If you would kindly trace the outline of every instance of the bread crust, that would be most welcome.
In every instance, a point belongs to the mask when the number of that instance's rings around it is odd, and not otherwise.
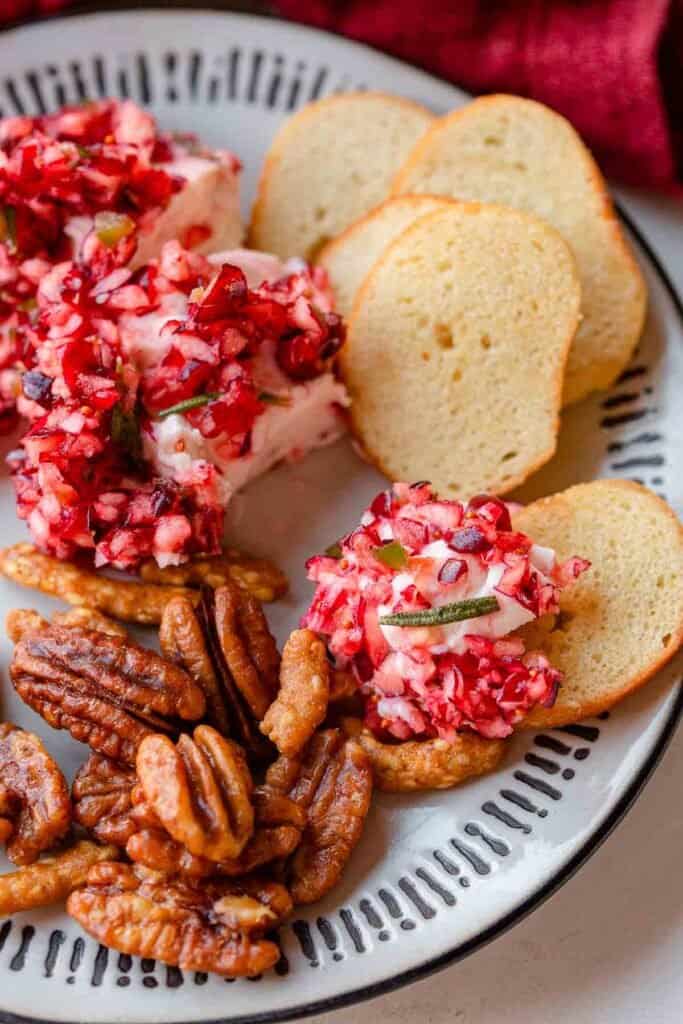
[[[552,380],[553,407],[554,411],[551,442],[522,470],[504,480],[483,481],[479,490],[500,494],[506,494],[523,483],[555,454],[560,424],[561,401],[565,367],[570,349],[579,321],[578,311],[562,344],[557,369]],[[339,364],[342,377],[348,385],[349,368],[353,358],[353,342],[360,312],[379,275],[398,249],[402,246],[410,244],[411,236],[421,231],[423,227],[431,223],[435,224],[444,215],[444,210],[439,209],[420,217],[390,244],[365,279],[358,291],[348,322],[347,341],[339,356]],[[456,200],[449,200],[448,209],[456,209],[474,217],[483,211],[498,210],[507,217],[516,216],[523,222],[531,221],[559,239],[558,232],[535,215],[500,205]],[[364,438],[362,425],[359,418],[357,403],[352,402],[349,412],[349,420],[352,433],[367,461],[389,479],[397,478],[387,459],[369,447]],[[573,256],[564,242],[573,272],[572,279],[578,296],[580,291],[578,274]]]
[[[563,695],[568,694],[572,679],[567,679],[560,689],[558,699],[552,708],[536,708],[518,727],[524,729],[535,729],[561,726],[595,716],[609,709],[652,679],[676,654],[683,644],[683,607],[682,603],[680,622],[672,634],[670,643],[654,656],[647,666],[624,679],[623,684],[610,690],[598,698],[569,705],[563,702]],[[563,492],[540,499],[528,507],[545,511],[552,519],[559,501],[566,502],[568,495],[588,488],[607,487],[631,495],[636,494],[643,499],[674,528],[679,544],[678,558],[683,567],[683,526],[670,506],[650,490],[632,481],[616,478],[608,478],[585,484],[580,484]],[[524,509],[515,518],[515,525],[524,526]]]
[[[570,377],[565,388],[563,405],[574,404],[594,390],[606,389],[613,384],[630,359],[642,332],[647,310],[647,288],[632,248],[622,230],[604,178],[594,158],[577,132],[566,118],[537,101],[502,93],[498,93],[478,98],[437,120],[418,141],[394,179],[390,195],[396,197],[407,192],[414,195],[414,185],[411,181],[413,171],[430,151],[443,132],[447,132],[450,126],[467,121],[489,109],[503,106],[524,107],[541,113],[570,134],[575,144],[576,159],[581,161],[599,203],[601,218],[605,223],[612,243],[623,259],[625,272],[631,274],[638,292],[634,305],[639,304],[639,309],[634,319],[630,345],[622,354],[621,362],[596,385],[590,381],[592,369],[587,369]]]
[[[262,249],[264,238],[264,226],[267,216],[268,193],[273,176],[276,172],[289,142],[299,131],[302,126],[315,119],[323,112],[352,103],[381,100],[395,107],[401,107],[412,112],[424,115],[426,123],[425,130],[434,118],[434,114],[418,102],[379,91],[367,90],[333,95],[308,104],[284,122],[273,141],[263,164],[247,232],[247,242],[248,248]]]

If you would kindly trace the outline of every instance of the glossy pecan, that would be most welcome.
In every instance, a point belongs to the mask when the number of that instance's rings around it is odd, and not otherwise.
[[[0,726],[0,838],[7,843],[7,857],[17,865],[32,864],[41,853],[53,847],[67,832],[71,823],[71,807],[68,789],[63,774],[36,735],[4,722]]]
[[[134,763],[137,748],[144,737],[156,731],[177,732],[183,722],[192,722],[201,718],[206,710],[203,691],[184,671],[152,652],[120,637],[77,628],[52,625],[37,632],[28,634],[16,645],[10,671],[13,684],[22,699],[55,728],[68,730],[75,739],[89,744],[95,752],[129,764]]]
[[[221,732],[234,738],[244,747],[250,760],[257,763],[274,759],[275,750],[259,731],[257,724],[276,692],[279,655],[258,602],[232,584],[214,591],[208,587],[201,588],[201,600],[196,610],[185,600],[175,600],[169,604],[160,626],[160,642],[165,655],[186,670],[205,691],[207,703],[207,720]]]
[[[132,791],[132,819],[138,826],[127,842],[126,851],[131,860],[169,875],[179,874],[198,879],[210,877],[236,877],[248,874],[269,863],[289,856],[298,846],[306,820],[306,813],[291,799],[264,786],[255,788],[253,795],[255,811],[255,832],[238,857],[217,862],[191,854],[187,848],[171,837],[145,799],[140,786]]]
[[[310,903],[319,899],[335,885],[361,835],[370,806],[372,790],[372,773],[368,757],[355,740],[346,739],[339,729],[329,729],[316,734],[302,754],[295,758],[281,757],[268,769],[265,783],[277,792],[285,792],[306,811],[307,821],[302,840],[291,861],[288,874],[291,893],[295,903]]]
[[[137,755],[137,775],[146,800],[171,837],[184,846],[190,853],[216,862],[239,856],[254,832],[254,811],[251,799],[253,785],[243,752],[237,744],[221,735],[210,726],[202,725],[195,728],[192,740],[188,735],[182,735],[175,744],[165,735],[153,735],[142,740]]]
[[[287,578],[281,570],[270,561],[245,555],[234,549],[228,548],[221,555],[194,559],[182,565],[159,568],[155,561],[144,562],[139,573],[143,580],[149,583],[198,587],[204,584],[215,589],[233,582],[262,602],[271,602],[286,593],[288,586]]]
[[[293,756],[302,749],[325,718],[329,699],[330,668],[323,642],[309,629],[293,631],[284,647],[279,676],[280,688],[275,700],[269,707],[261,724],[261,731],[271,739],[282,754]]]
[[[102,846],[83,839],[69,848],[11,873],[0,875],[0,917],[62,902],[76,888],[84,884],[91,866],[101,861],[110,861],[118,854],[113,846]]]
[[[131,795],[137,780],[134,769],[93,753],[79,770],[72,785],[72,802],[75,821],[102,842],[110,843],[123,848],[128,840],[137,830],[138,826],[131,813],[133,807]]]
[[[289,895],[282,885],[257,880],[205,882],[198,886],[177,879],[171,881],[136,865],[105,863],[92,868],[85,887],[72,893],[67,902],[67,910],[97,941],[122,953],[155,959],[188,970],[214,972],[227,977],[254,976],[273,966],[281,956],[278,946],[262,937],[264,932],[276,926],[292,907]]]
[[[51,620],[52,624],[68,627],[84,628],[120,636],[128,636],[125,627],[93,609],[82,607],[74,607],[65,611],[53,613]],[[33,609],[12,609],[8,614],[5,621],[6,632],[10,640],[16,644],[28,633],[41,631],[49,626],[50,622]]]
[[[195,602],[198,598],[196,592],[190,589],[105,577],[91,570],[46,555],[28,543],[20,543],[0,551],[0,573],[21,584],[61,598],[70,604],[95,609],[107,616],[126,622],[145,624],[159,624],[168,600],[183,593]]]

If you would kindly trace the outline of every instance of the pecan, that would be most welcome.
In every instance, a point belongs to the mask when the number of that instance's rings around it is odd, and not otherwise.
[[[228,547],[221,555],[194,559],[182,565],[159,568],[155,561],[144,562],[140,569],[140,577],[148,583],[197,587],[205,584],[215,589],[231,582],[236,584],[262,602],[270,602],[285,594],[289,586],[286,577],[279,568],[268,560],[250,557]]]
[[[357,742],[345,738],[339,729],[330,729],[316,734],[300,757],[292,759],[282,755],[267,771],[266,784],[276,791],[288,793],[307,812],[307,823],[301,842],[289,866],[290,887],[294,903],[310,903],[319,899],[335,885],[361,836],[365,819],[369,810],[372,791],[372,775],[368,757]]]
[[[136,581],[108,578],[95,572],[44,554],[29,544],[21,543],[0,551],[0,573],[21,584],[61,598],[71,605],[86,606],[120,621],[143,624],[159,624],[167,601],[182,593],[195,603],[198,599],[196,591],[179,587],[140,583]]]
[[[155,959],[188,970],[214,972],[227,977],[254,976],[273,966],[281,955],[275,943],[262,938],[264,932],[274,927],[290,911],[291,903],[287,891],[280,885],[256,880],[204,882],[201,886],[178,880],[171,881],[136,865],[105,863],[92,868],[85,887],[72,893],[67,902],[67,910],[97,941],[122,953]]]
[[[66,611],[54,613],[51,620],[52,624],[61,626],[83,628],[125,637],[127,633],[124,627],[96,611],[85,607],[73,607]],[[26,635],[31,632],[38,632],[48,627],[50,623],[36,611],[31,609],[12,609],[7,615],[5,625],[7,634],[12,643],[17,643]]]
[[[71,807],[68,789],[62,773],[37,736],[7,723],[1,723],[0,728],[0,834],[7,843],[7,856],[17,865],[32,864],[42,852],[50,848],[68,832],[71,821]]]
[[[10,672],[13,684],[23,700],[57,729],[67,729],[75,739],[89,744],[94,751],[122,762],[134,763],[136,750],[143,738],[156,730],[177,732],[181,721],[192,722],[201,718],[205,710],[204,694],[187,674],[158,655],[123,638],[77,628],[52,625],[35,633],[29,633],[16,646]]]
[[[186,847],[172,838],[147,803],[139,786],[133,789],[132,798],[133,807],[132,818],[141,827],[131,835],[126,844],[126,851],[131,860],[169,875],[178,874],[195,878],[245,875],[266,864],[289,856],[298,845],[306,819],[305,812],[289,798],[271,790],[266,786],[258,787],[253,794],[256,828],[254,834],[238,857],[217,863],[190,853]]]
[[[137,781],[134,769],[93,753],[78,772],[72,785],[73,819],[101,841],[122,847],[137,830],[138,826],[132,815],[132,790]]]
[[[253,599],[231,584],[215,591],[203,586],[199,606],[195,611],[186,600],[175,600],[168,605],[160,629],[160,641],[165,655],[184,668],[206,693],[208,721],[224,734],[234,737],[245,749],[251,761],[273,760],[274,748],[259,732],[254,716],[254,709],[260,712],[267,708],[275,692],[279,657],[261,609]]]
[[[95,864],[101,861],[109,861],[116,856],[116,848],[109,846],[99,846],[85,839],[75,843],[72,847],[11,873],[0,875],[0,917],[11,914],[61,902],[75,889],[84,884],[89,870]]]
[[[269,708],[261,724],[261,731],[273,741],[281,753],[290,756],[297,754],[306,744],[326,716],[329,697],[329,680],[330,672],[324,644],[314,633],[307,629],[293,631],[284,648],[280,672],[280,689],[276,699]]]
[[[193,739],[183,734],[174,745],[168,737],[161,735],[148,736],[141,744],[137,756],[137,774],[146,800],[169,834],[191,853],[215,861],[238,857],[254,831],[254,813],[251,797],[253,786],[243,753],[237,744],[223,737],[210,726],[202,725],[194,730]]]
[[[440,739],[394,743],[381,743],[358,719],[344,718],[343,725],[348,735],[355,737],[370,759],[375,783],[380,790],[391,792],[405,792],[449,788],[466,780],[496,770],[507,746],[504,740],[487,739],[475,733],[460,732],[453,743]]]

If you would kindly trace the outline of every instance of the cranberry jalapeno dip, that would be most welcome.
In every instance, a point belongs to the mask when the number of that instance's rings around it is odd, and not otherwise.
[[[158,260],[139,268],[117,267],[104,276],[73,260],[56,265],[42,280],[36,294],[37,312],[21,331],[31,369],[23,375],[19,409],[31,423],[18,451],[11,456],[19,516],[27,521],[37,545],[63,559],[90,550],[97,562],[128,570],[152,555],[162,565],[179,563],[192,554],[217,552],[222,538],[224,509],[233,491],[283,457],[294,458],[337,437],[345,428],[340,412],[346,401],[345,389],[333,377],[329,366],[345,335],[341,320],[333,311],[325,272],[301,263],[285,266],[266,256],[258,266],[257,254],[227,253],[208,259],[169,241]],[[266,281],[252,289],[235,261],[244,260],[252,277],[266,276]]]
[[[108,100],[62,110],[46,116],[9,118],[0,122],[0,428],[6,433],[16,422],[15,404],[19,372],[28,367],[21,329],[31,319],[38,283],[55,263],[73,258],[98,278],[125,264],[139,265],[158,255],[163,242],[177,237],[187,246],[214,250],[238,244],[241,234],[239,210],[239,162],[229,151],[207,151],[190,136],[172,136],[159,133],[152,118],[133,103]]]
[[[535,544],[529,536],[513,530],[507,506],[497,498],[481,495],[465,503],[438,499],[428,483],[397,484],[377,497],[362,517],[360,525],[326,553],[308,560],[308,575],[318,586],[303,624],[323,636],[337,667],[352,670],[365,701],[365,722],[379,737],[399,739],[437,737],[452,741],[459,729],[470,729],[486,737],[505,737],[534,705],[552,706],[562,677],[539,651],[526,651],[523,639],[511,633],[526,623],[558,609],[559,592],[590,566],[578,556],[559,564],[554,551]]]

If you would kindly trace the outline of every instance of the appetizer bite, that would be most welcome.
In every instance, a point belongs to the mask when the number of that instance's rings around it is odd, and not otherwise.
[[[158,255],[164,241],[177,238],[189,247],[199,247],[207,251],[239,244],[242,232],[239,210],[239,162],[229,151],[211,151],[201,146],[193,136],[173,136],[159,132],[152,117],[130,101],[104,100],[38,117],[19,117],[0,120],[0,276],[2,283],[0,310],[0,426],[5,433],[16,424],[15,400],[19,389],[18,375],[26,366],[21,328],[32,319],[37,286],[55,263],[72,258],[95,278],[103,278],[116,267],[137,266]]]
[[[168,241],[157,260],[135,270],[120,265],[103,276],[77,260],[60,263],[43,276],[36,295],[37,311],[19,330],[28,369],[23,375],[19,409],[31,425],[11,459],[19,516],[27,521],[37,546],[63,560],[88,550],[97,564],[131,570],[152,556],[160,566],[178,564],[194,554],[212,554],[221,550],[225,507],[234,491],[284,457],[294,458],[341,435],[346,392],[331,373],[331,361],[344,339],[343,321],[334,313],[325,273],[302,263],[283,265],[272,258],[239,252],[220,254],[209,260]],[[238,264],[241,260],[258,286],[251,288]]]

